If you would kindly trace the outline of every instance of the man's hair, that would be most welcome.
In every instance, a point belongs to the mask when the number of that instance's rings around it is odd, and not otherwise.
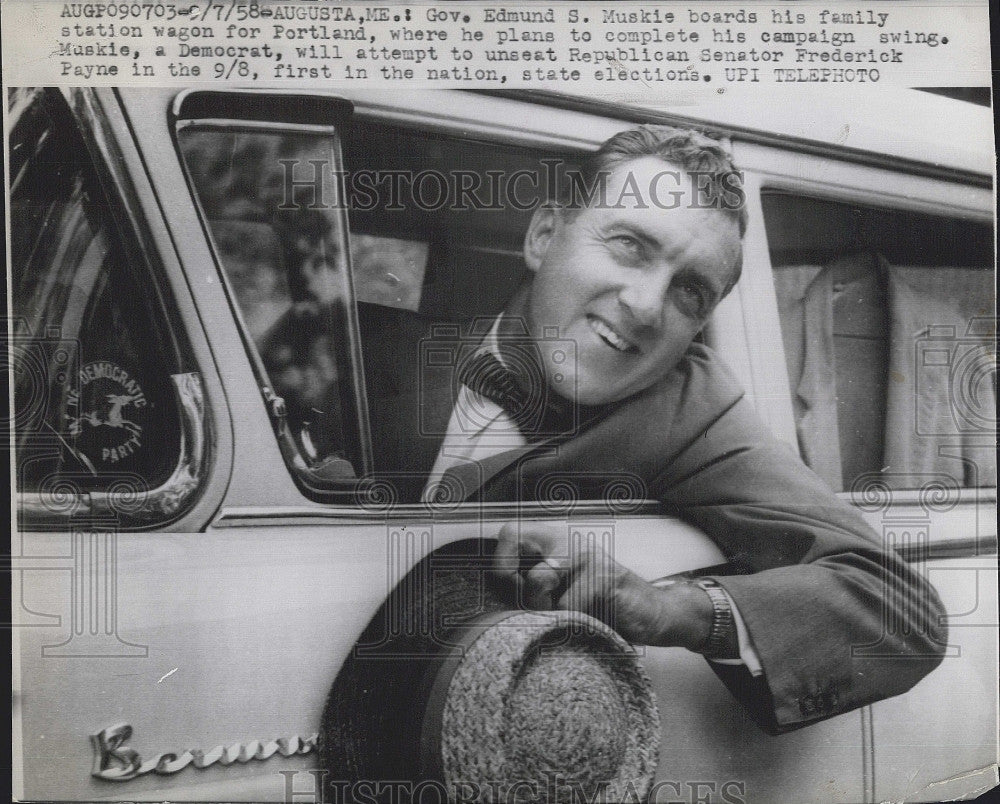
[[[742,192],[742,177],[723,143],[711,136],[696,130],[648,124],[615,134],[581,162],[576,179],[568,183],[573,195],[569,200],[563,192],[562,205],[570,215],[592,202],[600,182],[621,166],[651,155],[700,178],[698,192],[703,203],[729,215],[737,221],[740,238],[744,236],[747,226],[747,213]],[[741,259],[736,267],[734,276],[726,289],[727,293],[740,277]],[[577,192],[585,193],[585,203],[581,206]],[[733,175],[738,177],[738,184],[733,184]]]

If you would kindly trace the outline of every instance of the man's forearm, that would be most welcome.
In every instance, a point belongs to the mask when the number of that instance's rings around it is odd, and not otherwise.
[[[741,656],[740,642],[736,625],[736,611],[727,593],[720,588],[717,593],[730,616],[720,620],[718,607],[707,590],[692,581],[680,581],[663,585],[647,583],[631,573],[627,573],[625,581],[617,586],[613,603],[613,625],[621,634],[634,643],[665,647],[675,646],[706,654],[709,658],[738,661]]]
[[[615,586],[614,599],[609,607],[614,621],[610,625],[632,643],[663,647],[677,646],[700,652],[708,641],[711,631],[714,613],[712,603],[705,591],[688,582],[680,582],[662,587],[652,585],[629,572],[623,581]]]

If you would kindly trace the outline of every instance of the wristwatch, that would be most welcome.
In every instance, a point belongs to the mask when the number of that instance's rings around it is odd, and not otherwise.
[[[695,581],[695,585],[702,589],[710,598],[713,608],[713,617],[709,636],[700,652],[707,658],[738,658],[738,642],[734,637],[736,630],[732,607],[728,594],[723,589],[715,580],[708,578],[701,578]]]

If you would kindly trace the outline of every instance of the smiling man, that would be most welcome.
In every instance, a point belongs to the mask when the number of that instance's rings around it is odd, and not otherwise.
[[[739,279],[745,218],[737,172],[721,143],[697,132],[650,125],[616,135],[588,160],[572,193],[535,211],[524,241],[524,259],[531,276],[498,317],[463,335],[472,347],[456,368],[425,359],[433,350],[408,355],[420,365],[420,378],[386,380],[386,354],[370,346],[400,321],[362,315],[362,335],[370,374],[384,379],[369,386],[369,398],[385,397],[385,383],[396,382],[392,403],[371,405],[375,446],[421,479],[424,500],[542,501],[555,478],[581,499],[600,497],[609,477],[633,478],[638,492],[704,531],[724,553],[734,573],[652,586],[595,546],[567,545],[567,531],[520,521],[500,530],[493,571],[535,608],[578,608],[602,618],[633,643],[684,647],[702,654],[765,730],[783,732],[905,691],[939,663],[947,640],[934,589],[897,557],[882,551],[875,533],[763,426],[721,358],[696,339],[717,306]],[[399,411],[418,409],[419,427]],[[854,648],[879,643],[877,657]],[[418,340],[397,330],[392,343]]]
[[[560,336],[576,343],[576,359],[572,366],[552,365],[550,350],[542,350],[547,377],[569,370],[579,405],[596,405],[619,401],[660,381],[679,362],[713,310],[738,278],[741,255],[742,210],[719,209],[724,197],[719,191],[698,193],[697,183],[658,156],[641,156],[610,170],[602,166],[591,181],[605,179],[607,196],[614,204],[597,204],[580,209],[546,206],[535,213],[525,241],[525,262],[534,275],[522,308],[533,337],[540,338],[545,328],[557,327]],[[669,202],[664,201],[660,187],[665,179],[679,178],[682,189],[671,191]],[[663,146],[649,128],[636,146]],[[710,181],[721,182],[721,174],[707,174]]]

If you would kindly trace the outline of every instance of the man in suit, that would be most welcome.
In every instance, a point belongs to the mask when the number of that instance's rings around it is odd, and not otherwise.
[[[454,367],[427,360],[440,331],[429,335],[421,322],[361,311],[376,460],[419,479],[412,492],[428,500],[453,498],[498,501],[539,499],[551,478],[566,478],[582,497],[594,496],[588,482],[622,474],[637,478],[643,494],[705,531],[725,554],[736,573],[653,587],[597,548],[570,550],[563,531],[535,524],[511,523],[500,531],[493,570],[535,608],[578,608],[602,617],[633,643],[683,647],[702,653],[764,729],[781,733],[907,690],[940,662],[946,640],[940,603],[932,587],[896,556],[881,550],[875,533],[762,425],[720,356],[696,340],[713,311],[739,278],[745,216],[734,167],[720,143],[693,131],[644,126],[613,137],[582,167],[583,187],[606,191],[537,208],[525,237],[524,258],[531,277],[496,320],[451,329],[450,335],[476,344],[454,378]]]

